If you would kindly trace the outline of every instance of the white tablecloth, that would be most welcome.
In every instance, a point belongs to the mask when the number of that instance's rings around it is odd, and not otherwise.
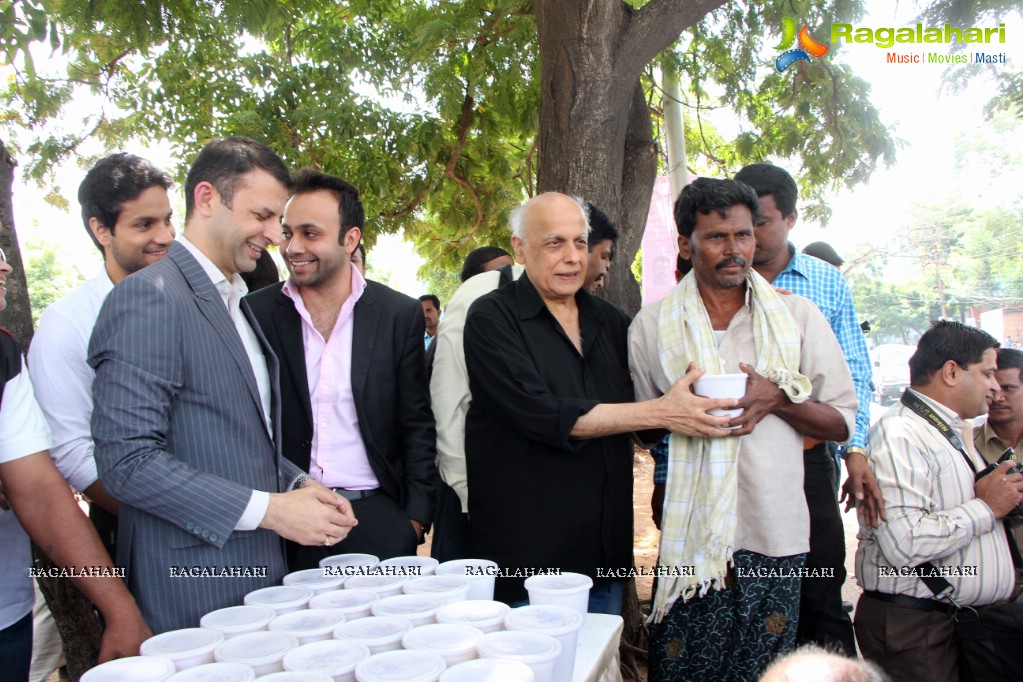
[[[589,613],[579,635],[579,643],[574,666],[572,682],[622,682],[620,669],[619,648],[624,622],[620,616]]]

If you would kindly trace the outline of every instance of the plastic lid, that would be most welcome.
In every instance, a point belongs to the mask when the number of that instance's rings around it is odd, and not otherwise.
[[[428,616],[432,617],[439,608],[444,604],[440,598],[426,594],[402,594],[382,598],[372,604],[371,611],[374,616],[414,617],[418,616],[423,617]]]
[[[502,631],[485,634],[476,645],[481,657],[490,658],[511,658],[525,663],[542,662],[555,659],[561,652],[561,643],[552,636],[537,633],[520,631]]]
[[[324,568],[316,568],[292,572],[286,575],[283,580],[284,585],[293,585],[304,586],[317,591],[322,591],[332,589],[339,589],[343,581],[346,576],[340,575],[333,575],[326,573]]]
[[[302,609],[278,616],[269,623],[269,630],[291,633],[299,637],[320,635],[332,633],[333,629],[345,621],[345,617],[341,612],[331,609]]]
[[[504,659],[477,659],[456,664],[448,668],[441,676],[439,682],[534,682],[535,678],[533,671],[529,666],[521,662]]]
[[[310,600],[308,607],[320,609],[333,609],[345,613],[362,610],[368,608],[380,598],[378,594],[370,590],[352,589],[345,589],[332,591],[317,595]]]
[[[467,592],[469,588],[469,580],[463,577],[439,575],[434,575],[417,578],[413,578],[403,585],[403,591],[407,594],[418,594],[425,593],[441,595],[448,595]]]
[[[302,586],[289,586],[283,585],[258,589],[245,595],[243,604],[265,606],[277,611],[303,607],[307,604],[314,594],[313,590]]]
[[[398,589],[408,581],[409,577],[398,575],[373,574],[371,575],[357,575],[347,578],[342,585],[346,589],[363,589],[381,591],[398,588]]]
[[[360,553],[347,553],[330,556],[320,560],[319,567],[334,566],[365,566],[370,567],[378,565],[380,562],[379,558],[373,555]]]
[[[197,666],[179,672],[171,676],[167,682],[250,682],[255,680],[255,673],[250,666],[238,663],[211,663]]]
[[[281,632],[265,631],[245,634],[226,640],[216,647],[214,654],[217,661],[224,662],[236,662],[257,667],[281,660],[286,653],[299,645],[297,638],[293,635]]]
[[[458,559],[440,563],[435,570],[435,575],[449,575],[470,578],[470,579],[488,576],[497,576],[499,568],[496,562],[484,559]]]
[[[435,682],[446,667],[444,659],[437,654],[419,651],[398,650],[385,652],[371,656],[357,665],[355,670],[357,682]]]
[[[574,609],[562,606],[552,605],[532,605],[510,610],[504,620],[506,628],[510,630],[538,631],[555,637],[573,632],[583,626],[583,615]]]
[[[443,656],[450,655],[457,655],[474,651],[477,643],[483,635],[481,631],[468,625],[450,624],[429,624],[414,628],[402,636],[402,644],[405,649],[433,651]]]
[[[248,631],[265,627],[277,614],[273,609],[263,606],[250,606],[246,605],[225,608],[210,612],[203,616],[200,621],[200,627],[217,630],[227,633],[239,631]]]
[[[285,670],[292,671],[315,672],[327,674],[333,677],[351,673],[357,664],[370,656],[370,649],[362,643],[348,640],[324,640],[303,645],[289,652],[285,657],[283,663]]]
[[[502,623],[510,609],[508,605],[501,602],[486,600],[466,600],[445,605],[437,611],[435,617],[439,623],[462,623],[471,625],[476,624],[483,626]]]
[[[593,582],[589,576],[576,573],[566,572],[559,575],[534,575],[525,580],[525,589],[538,589],[546,591],[555,591],[574,592],[584,589],[588,590],[592,588]]]
[[[176,670],[174,663],[168,659],[143,656],[133,656],[114,660],[97,666],[89,670],[80,678],[82,682],[124,682],[130,680],[134,682],[161,682],[168,679]]]
[[[144,641],[140,647],[140,653],[145,656],[157,656],[174,660],[210,653],[217,645],[224,641],[224,634],[220,631],[203,628],[186,628],[188,629],[172,630],[156,635]]]
[[[349,639],[363,643],[370,647],[389,644],[400,640],[405,633],[412,629],[411,623],[403,618],[383,616],[372,616],[344,623],[335,628],[333,636],[337,639]]]

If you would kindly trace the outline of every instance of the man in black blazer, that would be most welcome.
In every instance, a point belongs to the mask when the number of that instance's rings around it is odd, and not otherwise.
[[[326,555],[364,551],[382,558],[413,554],[432,518],[438,476],[435,464],[435,429],[425,377],[422,308],[416,300],[362,277],[349,260],[360,241],[365,215],[356,189],[338,178],[307,169],[297,174],[295,192],[285,208],[281,251],[290,273],[289,279],[245,298],[273,349],[281,359],[283,454],[320,482],[349,499],[359,523],[345,540],[331,547],[304,547],[288,544],[289,569],[313,568]]]

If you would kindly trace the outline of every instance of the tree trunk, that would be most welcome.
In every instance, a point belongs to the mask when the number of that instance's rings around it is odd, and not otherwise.
[[[6,308],[0,314],[0,326],[10,331],[21,346],[23,352],[27,350],[33,334],[32,319],[24,266],[18,242],[13,215],[13,184],[15,163],[4,143],[0,140],[0,246],[3,250],[13,271],[7,275],[6,290]]]

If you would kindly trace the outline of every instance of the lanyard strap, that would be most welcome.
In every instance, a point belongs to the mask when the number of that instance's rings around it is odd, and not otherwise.
[[[977,472],[976,467],[971,459],[958,435],[947,422],[928,405],[916,395],[907,390],[902,393],[901,403],[915,412],[926,420],[932,426],[939,431],[962,456],[976,476]],[[986,466],[987,462],[978,451],[978,455]]]

